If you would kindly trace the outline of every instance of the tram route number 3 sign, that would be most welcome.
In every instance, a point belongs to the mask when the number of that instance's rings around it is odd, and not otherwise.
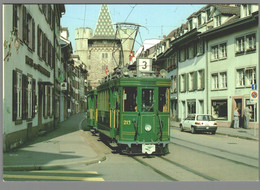
[[[258,91],[254,90],[252,90],[250,94],[250,101],[253,102],[257,102],[258,100]]]

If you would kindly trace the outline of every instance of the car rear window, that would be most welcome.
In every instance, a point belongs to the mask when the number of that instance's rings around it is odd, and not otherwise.
[[[198,115],[197,117],[197,121],[215,121],[215,120],[212,116],[208,115]]]

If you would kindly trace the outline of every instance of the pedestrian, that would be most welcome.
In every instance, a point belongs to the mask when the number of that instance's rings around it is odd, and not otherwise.
[[[238,129],[239,127],[239,114],[237,106],[234,111],[234,129]]]
[[[247,105],[244,109],[244,128],[247,129],[249,125],[249,121],[251,113],[250,114],[250,110],[248,106]]]
[[[71,113],[71,109],[69,107],[68,109],[68,117],[70,117]]]

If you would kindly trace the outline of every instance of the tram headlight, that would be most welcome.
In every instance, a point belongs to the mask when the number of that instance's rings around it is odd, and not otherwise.
[[[129,74],[129,70],[127,68],[123,68],[122,72],[124,76],[128,76]]]
[[[164,78],[165,78],[167,73],[165,69],[161,69],[163,70],[160,70],[160,75]]]
[[[147,124],[145,126],[145,131],[149,132],[149,130],[150,132],[152,128],[151,125]]]

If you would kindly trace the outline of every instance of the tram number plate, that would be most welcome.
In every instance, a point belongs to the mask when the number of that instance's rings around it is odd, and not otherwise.
[[[142,144],[142,153],[153,154],[151,153],[155,152],[155,145],[153,144]]]

